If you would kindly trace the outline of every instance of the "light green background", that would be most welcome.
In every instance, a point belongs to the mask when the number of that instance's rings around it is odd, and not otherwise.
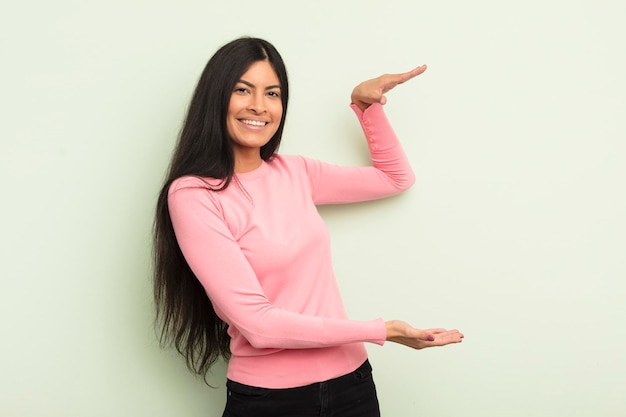
[[[343,164],[366,163],[366,152],[357,122],[348,107],[350,90],[361,80],[427,63],[428,72],[390,93],[386,110],[410,157],[418,178],[414,189],[386,201],[322,209],[332,235],[336,272],[352,318],[401,318],[419,327],[458,327],[467,335],[464,344],[417,352],[397,345],[369,346],[384,416],[618,417],[626,415],[626,215],[625,5],[620,1],[332,1],[40,1],[4,2],[0,8],[0,191],[0,332],[0,413],[3,417],[220,416],[224,401],[224,364],[211,375],[214,391],[188,373],[178,355],[159,349],[153,332],[150,275],[150,231],[155,201],[188,100],[206,60],[221,44],[243,34],[265,37],[277,46],[287,62],[293,94],[282,150]]]

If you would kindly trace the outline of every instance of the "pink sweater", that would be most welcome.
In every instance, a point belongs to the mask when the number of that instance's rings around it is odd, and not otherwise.
[[[236,175],[236,180],[224,191],[214,192],[199,178],[183,177],[176,180],[169,189],[169,209],[178,242],[189,265],[204,287],[217,313],[229,326],[232,357],[228,365],[227,378],[244,384],[270,388],[289,388],[327,380],[353,371],[368,357],[363,341],[383,345],[387,330],[382,319],[367,321],[350,320],[346,315],[332,268],[329,235],[315,205],[355,202],[381,198],[402,192],[414,183],[414,174],[380,104],[373,104],[363,113],[353,104],[367,138],[373,167],[341,167],[298,156],[277,155],[254,171]]]

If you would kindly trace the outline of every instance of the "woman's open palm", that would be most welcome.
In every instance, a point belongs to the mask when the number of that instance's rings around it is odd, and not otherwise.
[[[373,79],[368,80],[361,83],[354,88],[351,97],[352,102],[358,106],[363,111],[373,103],[385,104],[387,100],[385,94],[397,86],[409,80],[426,71],[427,65],[421,65],[410,71],[398,74],[385,74]]]

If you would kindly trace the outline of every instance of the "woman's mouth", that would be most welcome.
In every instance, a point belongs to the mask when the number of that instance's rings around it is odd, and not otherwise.
[[[257,126],[259,127],[267,125],[268,122],[259,121],[255,120],[244,119],[240,120],[241,123],[252,126]]]

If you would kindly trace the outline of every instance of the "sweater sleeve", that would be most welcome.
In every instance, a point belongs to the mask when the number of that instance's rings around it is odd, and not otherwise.
[[[174,182],[170,188],[168,199],[170,214],[177,240],[187,262],[201,283],[219,315],[231,327],[229,332],[239,332],[256,349],[266,348],[289,349],[325,347],[358,342],[370,342],[382,345],[387,337],[383,319],[364,321],[308,316],[278,308],[267,299],[253,270],[226,224],[214,191],[208,190],[200,179],[184,178]]]
[[[305,159],[307,173],[311,183],[313,199],[316,204],[333,204],[354,202],[378,199],[397,194],[410,188],[415,183],[415,177],[404,151],[383,110],[382,104],[374,103],[363,112],[355,105],[351,103],[351,107],[357,116],[367,140],[372,166],[354,167],[342,167],[315,160]]]

